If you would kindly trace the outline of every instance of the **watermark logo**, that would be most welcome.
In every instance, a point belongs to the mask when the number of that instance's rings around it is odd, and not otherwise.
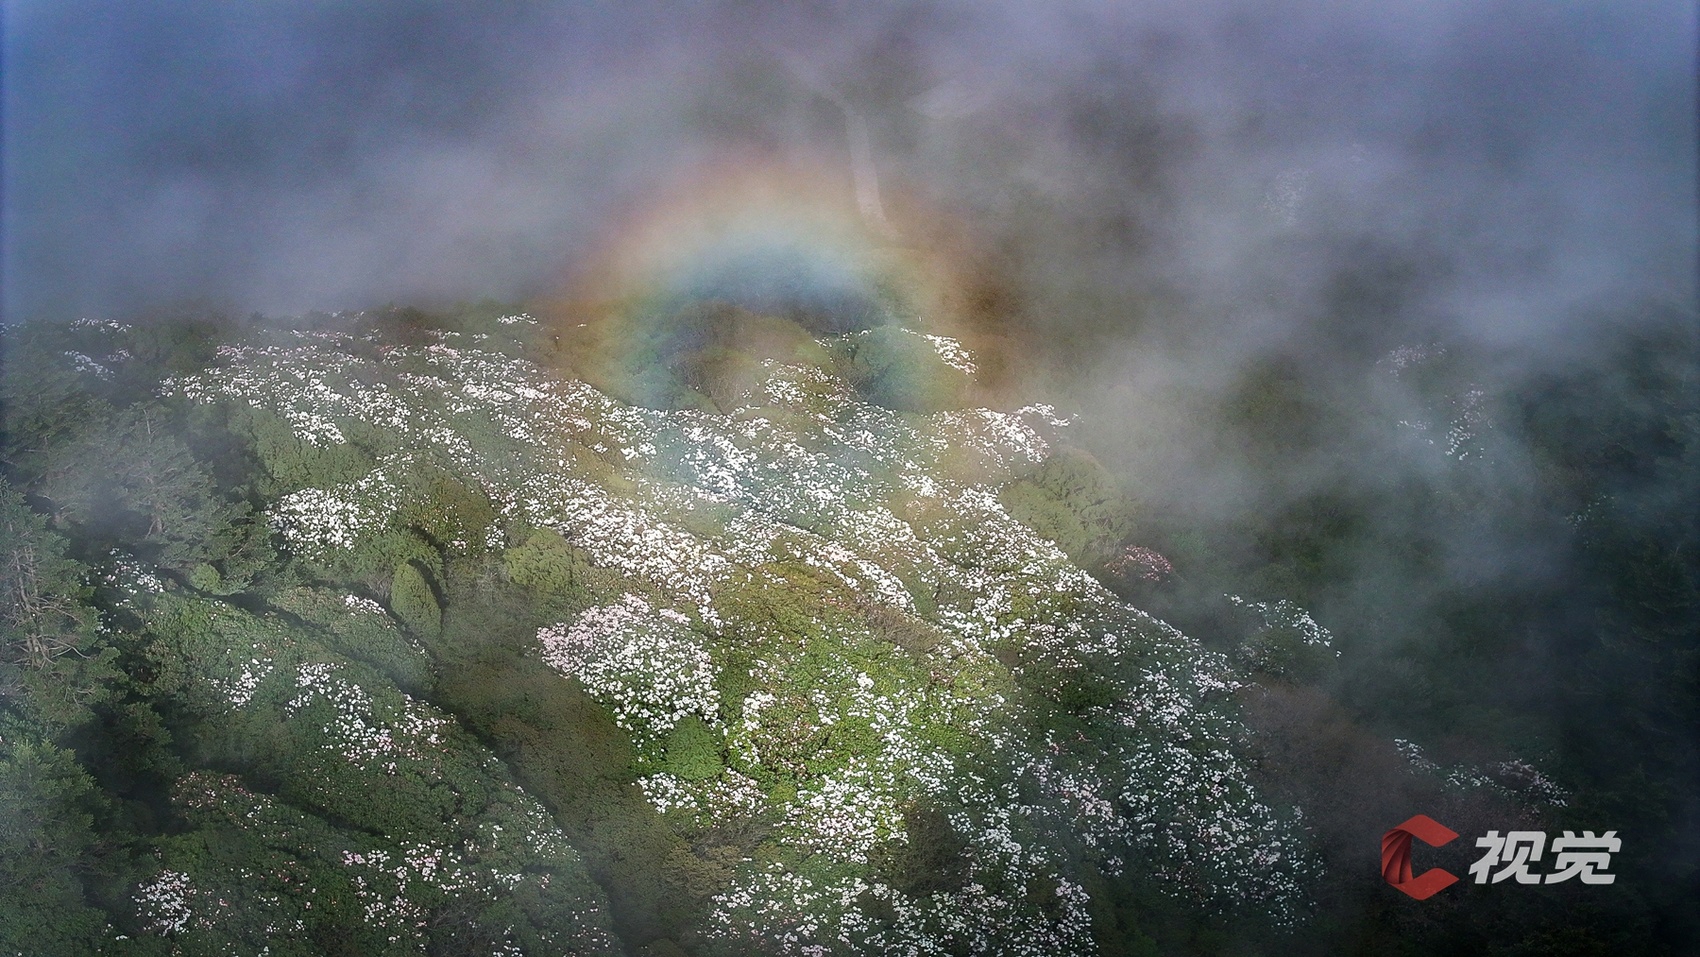
[[[1499,883],[1510,879],[1519,884],[1553,884],[1575,879],[1585,884],[1614,884],[1617,875],[1608,872],[1612,855],[1621,849],[1621,841],[1612,830],[1597,837],[1593,831],[1583,831],[1581,836],[1570,830],[1551,842],[1553,870],[1543,873],[1530,869],[1541,861],[1548,847],[1546,832],[1513,830],[1503,834],[1495,829],[1474,842],[1485,854],[1468,868],[1476,884]],[[1424,900],[1459,881],[1458,877],[1441,868],[1433,868],[1413,877],[1411,846],[1413,839],[1438,848],[1460,837],[1456,832],[1420,813],[1385,833],[1382,839],[1382,875],[1390,885],[1417,900]]]
[[[1460,837],[1457,833],[1424,815],[1419,814],[1383,834],[1382,843],[1382,874],[1389,884],[1417,900],[1425,900],[1459,880],[1456,876],[1440,868],[1429,869],[1419,876],[1414,877],[1411,862],[1411,841],[1415,838],[1432,847],[1442,846]]]
[[[1617,875],[1603,872],[1610,866],[1612,854],[1621,849],[1621,841],[1612,830],[1597,838],[1593,831],[1586,831],[1579,837],[1570,830],[1551,842],[1555,870],[1544,875],[1529,871],[1531,863],[1540,861],[1547,837],[1542,831],[1511,831],[1502,837],[1495,829],[1476,841],[1477,848],[1486,848],[1486,854],[1469,868],[1477,883],[1500,882],[1512,877],[1520,884],[1559,883],[1575,878],[1586,884],[1613,884]]]

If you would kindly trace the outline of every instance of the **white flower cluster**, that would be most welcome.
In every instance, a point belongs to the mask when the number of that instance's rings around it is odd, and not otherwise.
[[[266,938],[305,929],[299,914],[311,918],[321,885],[303,883],[297,861],[315,859],[332,863],[346,875],[364,920],[393,944],[404,942],[401,952],[421,952],[430,916],[447,898],[505,900],[527,881],[535,892],[548,891],[553,873],[576,871],[582,863],[542,805],[510,783],[463,839],[434,844],[411,840],[374,848],[371,835],[303,829],[303,813],[244,787],[233,777],[196,771],[179,783],[174,799],[198,819],[252,834],[283,854],[273,860],[283,867],[232,865],[191,853],[190,871],[167,868],[139,887],[135,899],[149,933],[185,935],[188,949],[211,952],[200,933],[219,934],[231,925],[264,920]],[[573,914],[566,934],[542,929],[542,942],[550,953],[614,954],[620,951],[595,901],[557,894],[552,902]]]
[[[268,510],[270,526],[306,557],[320,558],[333,552],[351,548],[361,534],[380,526],[383,516],[374,509],[355,499],[343,496],[329,490],[306,488],[285,495]]]
[[[1139,646],[1149,661],[1143,670],[1117,681],[1122,691],[1111,705],[1092,708],[1079,717],[1094,729],[1089,735],[1035,737],[1016,714],[1003,730],[988,733],[998,751],[1016,756],[1015,776],[1031,803],[1021,807],[1022,819],[1031,832],[1069,834],[1098,851],[1107,873],[1122,873],[1133,852],[1166,891],[1220,909],[1251,903],[1280,921],[1297,921],[1303,914],[1303,884],[1316,872],[1293,825],[1255,797],[1247,766],[1233,750],[1232,724],[1202,703],[1211,692],[1231,687],[1220,678],[1226,661],[1160,640],[1173,631],[1150,621],[1144,642],[1083,641],[1098,648],[1079,665],[1101,667]],[[961,826],[984,829],[1011,808],[989,805],[976,824],[965,818]],[[1024,840],[1006,827],[1002,847],[1019,854]],[[1257,877],[1249,881],[1244,869],[1254,863]]]
[[[233,361],[227,365],[163,383],[167,394],[179,394],[194,401],[215,401],[222,398],[238,399],[280,415],[302,441],[320,446],[345,443],[346,437],[335,419],[355,416],[362,405],[374,411],[399,405],[393,398],[361,388],[344,375],[357,361],[321,345],[340,345],[342,338],[332,335],[327,343],[310,338],[306,346],[221,347],[220,356]]]
[[[572,624],[561,623],[540,629],[537,637],[543,648],[543,660],[557,671],[580,681],[591,695],[612,708],[617,725],[650,741],[660,738],[686,716],[695,715],[710,723],[718,722],[719,696],[715,686],[713,661],[689,627],[689,618],[671,609],[656,609],[640,596],[627,594],[614,604],[587,609]]]
[[[767,795],[754,780],[734,770],[728,770],[719,776],[705,781],[688,781],[668,772],[662,771],[640,777],[637,783],[659,815],[682,811],[700,826],[711,826],[754,815],[766,805]]]
[[[1416,367],[1446,355],[1446,349],[1437,345],[1414,345],[1406,344],[1392,349],[1377,362],[1377,367],[1384,370],[1397,377],[1408,369]]]
[[[1493,770],[1503,787],[1520,792],[1551,806],[1562,808],[1567,806],[1569,793],[1528,762],[1517,758],[1512,758],[1493,765]]]
[[[912,596],[901,578],[892,571],[842,543],[804,529],[789,526],[746,513],[729,523],[728,531],[731,540],[725,548],[726,557],[752,568],[770,562],[795,562],[829,575],[853,592],[864,594],[890,606],[910,611],[914,608]],[[889,512],[859,516],[844,515],[847,520],[862,519],[873,524],[891,516]],[[903,526],[912,541],[914,533]],[[898,534],[892,542],[904,537]]]
[[[628,502],[598,486],[579,479],[544,476],[524,492],[509,512],[535,526],[553,529],[591,554],[598,564],[651,580],[676,598],[693,603],[700,618],[711,624],[717,620],[712,607],[712,590],[732,572],[731,564],[720,551],[706,544],[690,532],[658,515],[659,510]]]
[[[373,849],[362,852],[346,850],[342,854],[342,865],[347,870],[367,922],[390,933],[390,942],[415,936],[427,926],[428,912],[420,901],[439,892],[450,895],[477,891],[508,882],[465,863],[460,855],[444,848],[407,841],[394,850]]]
[[[113,375],[111,369],[82,352],[68,351],[62,354],[71,359],[76,371],[80,373],[90,373],[101,379],[110,379]]]
[[[299,554],[314,560],[320,560],[336,552],[351,548],[364,536],[381,530],[400,507],[405,478],[418,462],[415,456],[404,453],[384,457],[372,471],[354,481],[329,489],[304,488],[283,496],[268,510],[269,523]]]
[[[82,317],[72,322],[70,327],[80,329],[93,329],[108,333],[126,333],[132,331],[133,327],[128,324],[110,320],[99,320],[87,317]]]
[[[1448,787],[1458,791],[1487,790],[1528,803],[1536,803],[1562,808],[1568,805],[1568,793],[1530,763],[1515,757],[1496,763],[1486,770],[1463,764],[1442,766],[1426,756],[1420,746],[1406,739],[1394,739],[1394,745],[1417,772],[1439,778]]]
[[[885,883],[847,875],[809,877],[774,864],[761,871],[750,883],[715,899],[715,936],[748,952],[817,957],[835,953],[941,955],[956,953],[993,953],[1022,957],[1064,957],[1097,954],[1084,888],[1062,877],[1048,879],[1056,903],[1047,914],[1025,902],[1042,883],[1017,886],[1003,874],[988,874],[955,890],[911,897]],[[868,916],[873,901],[888,915],[881,920]]]
[[[1164,582],[1175,571],[1171,562],[1155,550],[1142,546],[1127,546],[1121,554],[1107,564],[1107,570],[1126,581],[1138,579],[1154,583]]]
[[[392,943],[399,940],[402,933],[411,933],[425,928],[427,915],[425,909],[408,895],[411,889],[416,896],[418,891],[408,885],[427,883],[432,873],[410,872],[405,855],[392,870],[389,852],[382,850],[373,850],[365,853],[343,852],[343,866],[354,872],[351,876],[356,898],[362,903],[365,921],[382,929],[395,932],[389,938]]]
[[[262,681],[272,673],[275,667],[275,661],[270,657],[254,657],[243,663],[235,674],[225,681],[215,677],[210,681],[224,696],[232,708],[239,708],[249,704]]]
[[[350,594],[345,596],[345,605],[352,612],[385,617],[385,609],[381,604],[370,598]]]
[[[1441,432],[1440,450],[1448,457],[1460,461],[1484,458],[1488,452],[1486,437],[1493,427],[1485,389],[1477,384],[1469,384],[1460,391],[1444,396],[1437,410],[1430,403],[1429,417],[1398,421],[1398,426],[1412,430],[1429,446],[1438,445],[1430,433]],[[1437,345],[1405,345],[1394,349],[1377,362],[1377,367],[1396,380],[1402,378],[1406,372],[1445,357],[1448,351]],[[1444,430],[1435,428],[1434,420],[1445,421]]]
[[[1303,608],[1288,600],[1280,600],[1273,603],[1253,602],[1236,595],[1226,595],[1229,602],[1260,615],[1266,629],[1290,629],[1299,636],[1304,644],[1309,646],[1327,648],[1332,646],[1333,637],[1330,631],[1316,622]]]
[[[138,885],[134,898],[145,921],[144,928],[150,933],[163,935],[180,933],[187,930],[194,915],[190,902],[194,891],[188,874],[167,869],[162,871],[152,880]]]
[[[358,684],[337,676],[339,666],[326,662],[306,662],[298,667],[296,681],[299,691],[285,706],[285,713],[293,716],[316,704],[324,703],[331,713],[322,729],[346,761],[370,764],[386,759],[383,767],[393,774],[396,769],[395,757],[424,760],[428,749],[439,749],[450,722],[404,695],[399,713],[386,715],[376,706],[370,693]]]
[[[845,860],[864,863],[876,842],[900,837],[904,833],[901,809],[897,805],[898,792],[871,770],[867,756],[852,756],[843,767],[822,777],[800,795],[788,811],[785,824],[797,832],[796,843],[813,853],[826,853]]]
[[[157,594],[165,591],[165,582],[150,568],[134,557],[117,549],[112,549],[102,570],[102,580],[104,584],[119,589],[132,598],[147,594]]]
[[[800,412],[820,422],[831,422],[855,405],[855,394],[843,380],[816,366],[810,365],[782,364],[768,358],[762,364],[768,375],[753,391],[744,395],[749,407],[772,406]]]
[[[1072,564],[1056,545],[1010,517],[995,497],[971,489],[950,489],[946,501],[956,513],[941,521],[916,524],[950,564],[948,579],[959,598],[939,605],[939,623],[957,633],[968,647],[980,648],[994,642],[1015,641],[1041,649],[1047,655],[1070,659],[1076,652],[1075,644],[1087,634],[1077,613],[1083,602],[1101,604],[1114,601],[1106,589],[1082,569]]]
[[[1092,954],[1084,891],[1061,875],[1045,845],[1035,842],[1031,822],[1055,813],[1050,807],[1013,803],[1016,794],[958,766],[932,742],[943,725],[977,742],[973,751],[1020,761],[1026,752],[1016,738],[998,732],[991,718],[1008,707],[1001,694],[937,696],[919,687],[886,687],[864,672],[842,665],[830,669],[808,700],[799,723],[798,702],[767,691],[751,692],[727,745],[735,762],[783,766],[768,750],[785,744],[786,731],[824,729],[857,742],[834,769],[806,781],[788,806],[777,833],[780,844],[830,872],[807,876],[775,867],[745,870],[734,886],[716,897],[716,936],[763,952],[943,953],[996,940],[1001,953]],[[907,843],[901,809],[920,796],[939,798],[958,807],[950,826],[969,843],[962,886],[914,898],[867,876],[873,848]],[[1070,903],[1048,911],[1034,905],[1029,891],[1048,882]],[[796,666],[783,660],[758,661],[751,674],[791,674]],[[1104,788],[1083,772],[1077,776],[1080,789]]]
[[[957,339],[939,335],[912,333],[918,335],[933,345],[941,360],[950,366],[968,375],[973,375],[976,371],[976,364],[971,353]]]
[[[819,436],[806,436],[764,418],[654,412],[621,405],[582,382],[557,382],[521,359],[447,346],[390,350],[378,374],[355,375],[356,364],[327,341],[310,346],[227,349],[227,366],[173,386],[193,399],[229,398],[343,427],[354,421],[389,433],[406,448],[435,447],[472,467],[507,519],[557,529],[603,564],[650,579],[670,594],[688,596],[702,618],[712,623],[711,591],[734,571],[716,548],[676,526],[673,519],[704,500],[736,501],[753,521],[800,524],[844,543],[857,557],[817,556],[815,560],[848,573],[853,588],[870,583],[882,599],[906,607],[909,595],[897,578],[923,564],[948,575],[950,564],[919,545],[912,530],[876,504],[892,487],[874,468],[912,476],[937,469],[954,445],[972,447],[993,471],[1043,456],[1047,444],[1030,423],[1061,424],[1052,410],[1042,406],[1011,413],[980,411],[910,419],[852,400],[848,387],[817,369],[784,368],[826,397],[844,421],[821,421]],[[394,479],[408,463],[394,460],[369,478],[336,489],[299,489],[273,507],[272,523],[302,553],[315,557],[355,545],[362,536],[381,527],[396,506]],[[667,467],[683,470],[684,486],[639,478],[635,492],[609,495],[599,476],[578,470],[573,447],[599,452],[631,465],[653,460],[663,439],[680,455]],[[521,444],[519,449],[488,446],[480,419]],[[407,370],[420,362],[434,371],[427,376]],[[840,444],[840,451],[820,447],[823,437]],[[485,539],[499,542],[498,530],[486,530]],[[317,428],[299,427],[305,439]]]
[[[1246,764],[1224,744],[1205,740],[1194,730],[1166,740],[1141,734],[1119,748],[1121,779],[1115,817],[1102,819],[1097,830],[1101,840],[1121,841],[1140,849],[1156,869],[1153,875],[1172,883],[1169,889],[1181,896],[1220,908],[1251,902],[1262,906],[1278,921],[1292,923],[1303,917],[1303,883],[1315,875],[1314,864],[1303,856],[1301,841],[1294,828],[1271,807],[1257,800]],[[1259,878],[1248,882],[1240,868],[1255,865]]]
[[[198,640],[186,640],[178,646],[181,662],[199,682],[187,690],[183,700],[204,714],[225,713],[248,706],[265,683],[281,669],[288,671],[299,659],[298,642],[277,619],[251,617],[227,605],[216,602],[197,602],[208,626],[206,634]],[[180,607],[174,602],[167,602],[166,608]]]
[[[1451,399],[1452,413],[1445,437],[1445,455],[1461,461],[1472,458],[1479,458],[1485,453],[1481,438],[1492,425],[1487,408],[1485,389],[1473,385]]]
[[[1050,446],[1044,435],[1030,420],[1036,418],[1045,421],[1036,408],[1030,407],[1007,413],[989,409],[979,409],[938,413],[936,417],[938,426],[944,434],[956,437],[951,447],[979,452],[1002,468],[1022,463],[1039,463],[1047,456]]]

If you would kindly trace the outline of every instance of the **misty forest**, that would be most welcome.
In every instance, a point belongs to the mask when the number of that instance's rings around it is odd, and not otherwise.
[[[19,4],[6,10],[5,324],[0,334],[0,953],[24,955],[705,955],[1679,955],[1699,947],[1700,353],[1696,347],[1693,193],[1693,64],[1595,10],[1396,11],[1392,25],[1309,11],[1270,33],[1231,2],[1191,12],[889,4],[859,12],[708,5],[663,25],[637,13],[529,5],[486,16],[426,3],[391,19],[352,4],[294,11]],[[1614,832],[1608,881],[1475,880],[1483,834]],[[1383,833],[1420,813],[1462,836],[1414,855],[1461,880],[1423,901],[1384,880]],[[1584,87],[1616,99],[1571,113]]]

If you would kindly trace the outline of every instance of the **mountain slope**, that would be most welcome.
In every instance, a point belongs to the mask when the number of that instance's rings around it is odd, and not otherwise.
[[[253,435],[275,489],[265,513],[290,552],[322,578],[393,584],[392,612],[428,641],[442,615],[434,594],[405,598],[401,579],[439,581],[446,563],[486,560],[556,613],[525,650],[603,706],[630,738],[634,782],[667,828],[697,848],[722,848],[695,936],[708,950],[807,953],[820,946],[862,952],[1093,953],[1091,885],[1127,880],[1215,908],[1250,908],[1282,923],[1300,915],[1308,863],[1292,811],[1269,807],[1250,784],[1238,725],[1214,702],[1235,686],[1225,663],[1173,629],[1125,604],[1004,508],[997,491],[1053,455],[1067,425],[1048,407],[903,412],[872,401],[854,385],[861,334],[819,341],[827,360],[804,364],[761,358],[726,413],[639,408],[517,357],[530,317],[505,316],[490,334],[437,333],[432,343],[410,347],[333,331],[222,348],[217,366],[169,382],[169,393],[226,409]],[[927,347],[936,368],[909,372],[917,381],[960,374],[966,356],[955,343],[890,329]],[[299,477],[330,472],[337,461],[341,480],[308,485]]]

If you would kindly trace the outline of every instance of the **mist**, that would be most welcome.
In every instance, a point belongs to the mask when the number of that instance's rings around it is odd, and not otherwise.
[[[1057,387],[1118,448],[1147,450],[1122,462],[1152,488],[1191,484],[1207,471],[1229,501],[1252,493],[1231,471],[1199,460],[1197,416],[1255,364],[1283,356],[1323,383],[1358,371],[1397,347],[1469,342],[1495,354],[1501,380],[1591,357],[1592,341],[1644,302],[1690,309],[1696,297],[1694,11],[1682,3],[1641,6],[1628,18],[1611,4],[1384,4],[1371,12],[1312,2],[1271,15],[1253,4],[1159,5],[879,4],[511,5],[473,17],[451,4],[262,6],[15,3],[6,8],[4,318],[131,318],[188,306],[278,315],[495,297],[509,302],[578,291],[627,222],[688,178],[721,164],[809,168],[854,201],[891,245],[958,249],[976,277],[970,321],[1017,337],[1025,377]]]
[[[1575,544],[1586,507],[1519,427],[1549,394],[1628,396],[1628,380],[1604,369],[1637,342],[1666,342],[1673,357],[1694,357],[1700,229],[1695,8],[1689,3],[1410,2],[1190,3],[517,3],[471,13],[455,3],[19,3],[5,6],[0,294],[4,323],[89,317],[136,322],[197,309],[269,316],[475,300],[551,304],[599,295],[610,248],[685,185],[724,167],[778,170],[856,212],[887,253],[918,249],[959,266],[949,293],[970,344],[997,349],[1021,399],[1046,398],[1077,419],[1073,434],[1142,504],[1139,541],[1163,551],[1200,590],[1242,572],[1248,598],[1299,598],[1354,651],[1325,689],[1347,703],[1434,690],[1396,687],[1410,647],[1447,630],[1447,604],[1512,595],[1513,631],[1481,677],[1528,726],[1505,733],[1537,753],[1568,734],[1555,704],[1591,587]],[[698,294],[777,311],[796,299],[786,252],[693,278]],[[1307,577],[1267,562],[1254,529],[1348,526]],[[1647,525],[1682,522],[1689,498],[1652,473],[1605,491],[1646,505]],[[855,270],[803,275],[808,309],[873,309]],[[1161,594],[1150,607],[1210,644],[1214,619]],[[1593,715],[1608,742],[1626,735],[1604,701]],[[1426,552],[1423,579],[1386,542]]]
[[[1619,17],[1611,6],[1411,4],[1365,12],[1309,3],[1272,18],[1251,5],[1059,6],[908,4],[866,6],[623,5],[619,10],[527,4],[473,17],[450,5],[172,6],[16,3],[6,9],[5,315],[127,314],[192,299],[274,314],[422,298],[531,295],[556,290],[623,211],[702,164],[750,152],[838,168],[850,192],[855,138],[900,218],[904,192],[954,217],[1002,262],[1029,323],[1113,339],[1147,316],[1189,339],[1233,333],[1211,351],[1249,351],[1293,343],[1323,324],[1329,337],[1379,345],[1411,327],[1456,331],[1500,343],[1558,339],[1574,306],[1634,292],[1687,301],[1694,291],[1692,9],[1665,3]],[[1354,275],[1381,290],[1367,310],[1335,301]]]

